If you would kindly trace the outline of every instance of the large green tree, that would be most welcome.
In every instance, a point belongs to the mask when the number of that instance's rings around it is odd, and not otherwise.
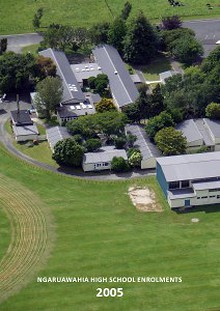
[[[220,119],[220,105],[219,103],[215,103],[213,102],[211,103],[207,106],[205,112],[206,110],[206,116],[211,119]]]
[[[145,128],[148,135],[153,140],[157,132],[166,127],[174,126],[175,124],[170,114],[166,112],[161,112],[159,115],[149,119]]]
[[[168,127],[162,129],[156,134],[155,139],[157,146],[161,151],[164,155],[168,156],[169,155],[175,155],[182,154],[186,152],[187,145],[187,141],[186,139],[180,131],[174,130],[176,129],[172,127]]]
[[[149,62],[155,55],[157,51],[157,36],[152,26],[146,18],[143,13],[144,12],[139,12],[137,16],[128,23],[126,35],[124,41],[124,58],[127,62],[135,64],[144,64]]]
[[[75,167],[79,167],[81,166],[84,153],[84,148],[75,141],[75,140],[71,138],[67,138],[67,139],[62,140],[57,143],[54,148],[53,158],[58,164],[62,164]]]
[[[25,89],[29,88],[30,84],[32,80],[35,64],[35,59],[33,55],[29,54],[24,55],[22,54],[16,54],[12,52],[7,52],[0,56],[0,93],[6,93],[14,91],[18,92]]]
[[[126,26],[125,21],[121,18],[119,17],[114,20],[109,29],[108,36],[108,43],[116,48],[121,55],[123,52],[123,41],[126,34]]]
[[[95,107],[97,112],[102,113],[108,111],[115,111],[117,110],[115,105],[114,104],[112,99],[106,98],[102,98],[100,102],[96,103]]]
[[[48,77],[38,83],[36,89],[37,94],[36,95],[36,102],[39,112],[42,114],[49,120],[54,112],[56,111],[56,108],[60,103],[62,99],[63,92],[63,88],[61,79],[57,77]]]

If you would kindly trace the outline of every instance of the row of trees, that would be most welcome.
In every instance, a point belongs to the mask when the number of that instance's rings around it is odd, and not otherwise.
[[[14,91],[18,92],[22,90],[29,89],[34,86],[38,82],[48,76],[56,76],[56,67],[50,58],[46,58],[42,56],[38,56],[36,57],[31,54],[16,54],[12,52],[7,52],[0,56],[0,92],[1,94],[10,92]]]

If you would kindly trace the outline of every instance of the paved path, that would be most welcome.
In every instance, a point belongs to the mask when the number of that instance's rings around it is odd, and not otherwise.
[[[21,53],[23,47],[34,44],[36,44],[40,43],[41,40],[42,42],[43,37],[40,35],[36,33],[30,33],[28,34],[7,35],[1,35],[0,38],[7,38],[8,40],[8,44],[7,49],[8,51],[12,51],[17,53]]]
[[[197,39],[201,42],[204,48],[204,56],[207,57],[210,52],[214,49],[216,48],[216,46],[215,42],[219,40],[220,40],[220,19],[212,19],[208,20],[199,20],[187,21],[183,23],[183,27],[191,28],[196,34]]]

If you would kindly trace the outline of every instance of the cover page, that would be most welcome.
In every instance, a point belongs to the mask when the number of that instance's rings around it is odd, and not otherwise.
[[[214,0],[209,3],[205,1],[145,0],[136,1],[108,0],[0,0],[0,311],[220,311],[220,53],[220,1]]]

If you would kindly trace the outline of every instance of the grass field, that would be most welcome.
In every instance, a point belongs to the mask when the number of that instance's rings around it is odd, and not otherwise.
[[[125,1],[117,0],[107,1],[111,9],[110,13],[105,0],[95,0],[91,1],[81,0],[61,0],[63,1],[50,0],[46,1],[42,0],[21,0],[17,1],[7,0],[0,0],[0,10],[1,14],[0,33],[4,34],[30,32],[34,30],[32,25],[32,21],[34,14],[38,8],[42,7],[44,10],[44,15],[42,19],[42,26],[45,27],[52,22],[77,26],[89,26],[94,23],[101,21],[112,20],[121,10]],[[211,3],[213,7],[213,10],[208,10],[206,5],[207,1],[205,0],[183,0],[184,6],[180,7],[175,7],[170,6],[167,0],[154,0],[156,1],[142,0],[138,1],[130,0],[133,7],[133,15],[140,9],[144,11],[149,19],[158,20],[163,16],[177,14],[186,19],[195,18],[209,18],[217,16],[220,16],[219,0],[213,0]]]
[[[169,59],[163,56],[157,58],[149,64],[148,65],[140,66],[136,69],[140,69],[143,73],[146,80],[150,81],[159,80],[159,74],[162,72],[167,71],[172,69]]]
[[[56,239],[49,260],[26,287],[3,303],[0,307],[2,311],[20,311],[27,310],[56,311],[60,310],[69,311],[75,310],[80,311],[156,311],[160,310],[169,311],[182,311],[217,310],[220,306],[219,294],[220,280],[220,218],[219,207],[211,208],[210,212],[200,211],[190,214],[177,214],[170,211],[159,189],[154,177],[137,180],[132,180],[117,182],[104,182],[80,180],[62,176],[36,168],[16,159],[0,148],[0,156],[1,160],[0,173],[29,190],[40,199],[45,208],[53,212]],[[125,283],[121,284],[77,283],[70,284],[64,283],[36,283],[37,276],[137,276],[182,276],[183,283]],[[156,192],[157,199],[163,208],[165,212],[144,214],[136,211],[129,200],[127,193],[128,186],[135,184],[146,185]],[[124,298],[96,298],[96,287],[124,287]],[[201,221],[195,225],[191,223],[191,217],[198,217]]]
[[[5,211],[3,211],[2,206],[2,204],[0,204],[0,262],[8,247],[10,242],[10,222]]]

